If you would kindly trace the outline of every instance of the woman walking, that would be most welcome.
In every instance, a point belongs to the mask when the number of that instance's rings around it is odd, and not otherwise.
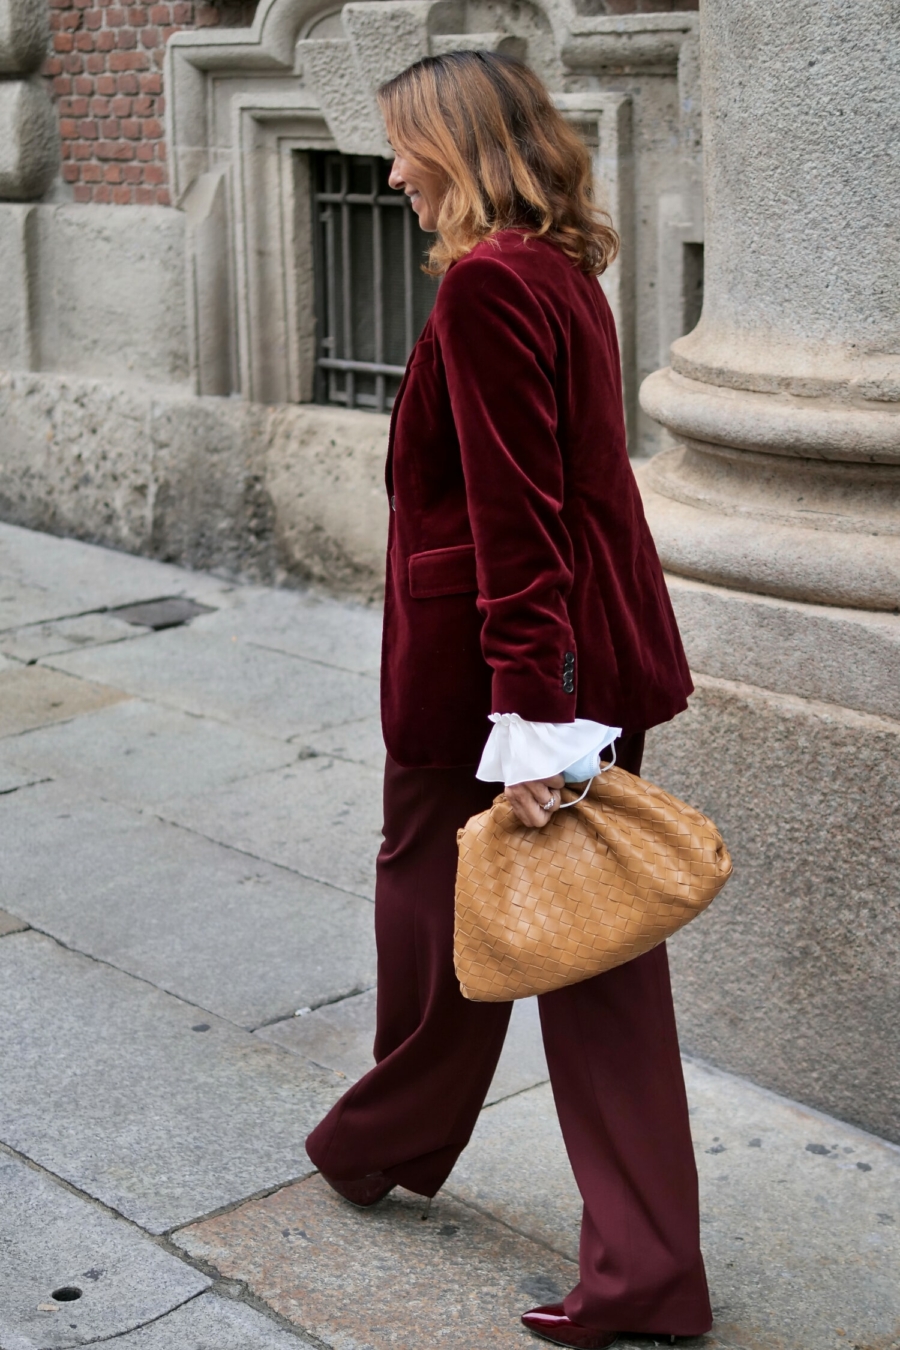
[[[683,711],[692,683],[626,451],[618,354],[613,319],[597,279],[615,255],[618,238],[592,200],[589,154],[528,67],[490,52],[459,52],[420,61],[383,87],[379,96],[395,156],[391,185],[407,193],[423,229],[437,232],[429,267],[444,279],[395,401],[387,469],[390,520],[382,679],[382,721],[387,749],[384,840],[377,867],[378,1005],[374,1068],[345,1094],[306,1141],[309,1155],[335,1190],[358,1206],[375,1204],[397,1184],[429,1198],[440,1189],[473,1131],[502,1047],[512,1005],[468,1002],[460,993],[452,963],[456,831],[503,787],[522,822],[539,828],[559,808],[562,782],[591,778],[612,746],[620,766],[639,772],[645,730]],[[584,1203],[578,1284],[562,1304],[527,1311],[521,1320],[535,1334],[560,1346],[610,1347],[620,1332],[697,1336],[710,1328],[711,1314],[699,1241],[696,1175],[664,946],[623,966],[540,998],[540,1015],[553,1092],[569,1157]]]

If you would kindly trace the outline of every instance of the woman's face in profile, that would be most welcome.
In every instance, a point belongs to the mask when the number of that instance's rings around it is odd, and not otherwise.
[[[443,175],[400,152],[396,152],[389,178],[390,187],[405,193],[410,199],[411,206],[418,216],[420,228],[431,233],[436,230],[439,210],[446,188],[446,179]]]

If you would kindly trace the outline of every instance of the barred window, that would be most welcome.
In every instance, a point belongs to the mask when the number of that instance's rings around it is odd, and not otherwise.
[[[316,402],[384,411],[391,407],[409,354],[432,308],[438,283],[420,271],[430,237],[422,234],[407,197],[387,186],[391,163],[381,158],[318,152],[313,155],[313,168],[317,349],[315,397]]]

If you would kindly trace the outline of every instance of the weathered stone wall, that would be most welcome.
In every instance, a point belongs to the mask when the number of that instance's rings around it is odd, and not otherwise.
[[[284,583],[314,582],[371,599],[380,599],[388,511],[383,481],[388,417],[305,405],[267,406],[229,399],[193,397],[187,389],[40,373],[0,374],[0,519],[188,565]]]

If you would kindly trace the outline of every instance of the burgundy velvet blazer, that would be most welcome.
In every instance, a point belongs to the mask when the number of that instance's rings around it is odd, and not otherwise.
[[[442,281],[434,309],[413,351],[394,406],[386,474],[390,513],[382,670],[382,719],[387,751],[403,767],[477,764],[490,729],[489,712],[516,712],[529,721],[569,722],[577,716],[639,732],[684,710],[692,684],[669,598],[626,451],[619,359],[613,318],[599,283],[576,268],[556,246],[507,230],[453,265]]]

